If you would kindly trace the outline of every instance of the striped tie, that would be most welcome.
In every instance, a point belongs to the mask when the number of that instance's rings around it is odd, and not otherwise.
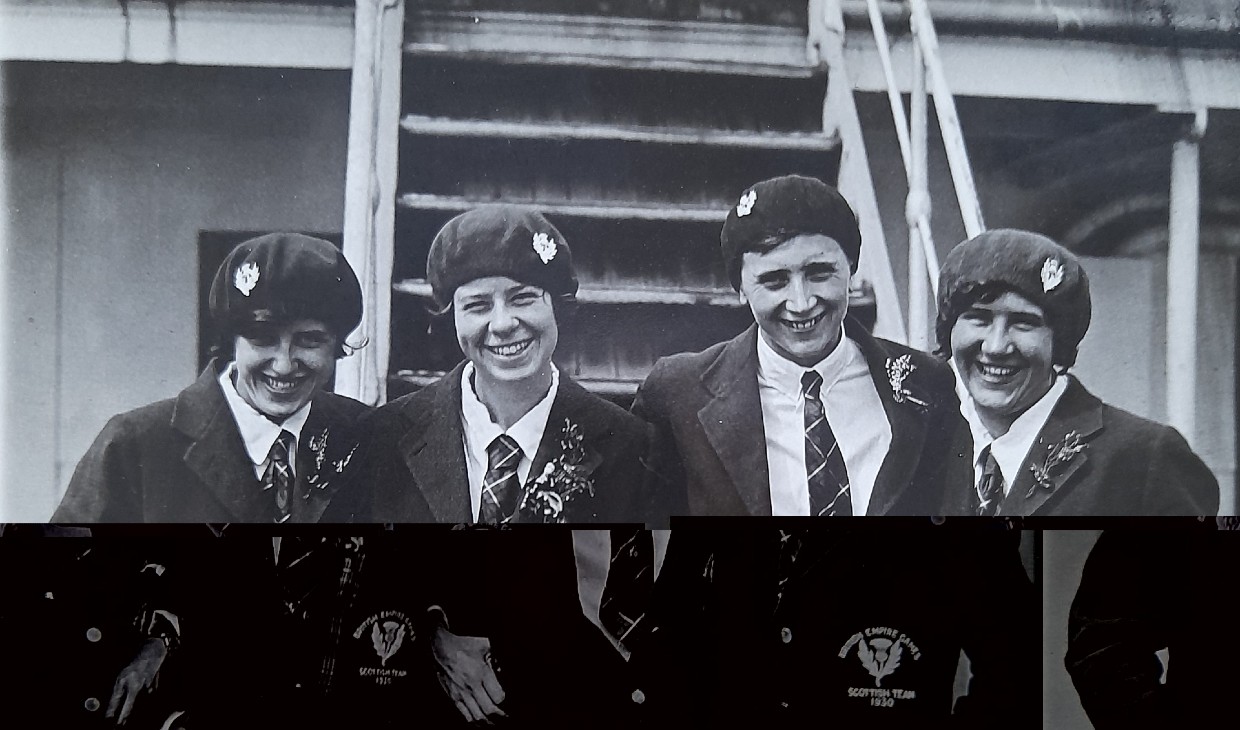
[[[984,449],[983,472],[977,488],[978,503],[976,514],[984,517],[995,516],[999,514],[1001,504],[1004,497],[1004,479],[989,445]]]
[[[283,429],[271,447],[268,458],[269,465],[262,481],[264,491],[274,490],[277,512],[276,523],[283,523],[290,519],[295,485],[295,480],[290,467],[290,456],[295,440],[293,433]]]
[[[514,439],[504,433],[493,440],[487,449],[488,459],[488,468],[485,475],[481,497],[479,523],[500,524],[513,520],[521,490],[517,470],[522,453],[520,447]]]
[[[600,621],[610,634],[629,651],[633,650],[649,632],[649,627],[643,622],[654,586],[654,563],[655,555],[653,535],[649,530],[631,528],[610,530],[610,564],[599,610]]]
[[[820,392],[823,381],[822,375],[813,370],[807,370],[803,376],[802,381],[805,404],[804,418],[805,428],[805,456],[811,516],[851,516],[852,510],[848,473],[837,441],[827,420]]]

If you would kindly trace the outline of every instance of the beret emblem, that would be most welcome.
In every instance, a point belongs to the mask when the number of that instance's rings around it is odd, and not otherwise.
[[[256,262],[250,261],[239,267],[235,273],[234,278],[234,285],[237,290],[241,292],[244,296],[248,297],[259,280],[260,276],[259,268]]]
[[[1064,275],[1064,267],[1062,263],[1052,257],[1046,259],[1041,270],[1041,279],[1044,292],[1048,292],[1054,289],[1062,282]]]
[[[553,239],[545,233],[536,233],[533,237],[532,244],[534,250],[545,265],[555,258],[557,251],[556,245]]]
[[[737,217],[743,217],[750,214],[757,198],[756,191],[750,190],[742,195],[736,207]]]

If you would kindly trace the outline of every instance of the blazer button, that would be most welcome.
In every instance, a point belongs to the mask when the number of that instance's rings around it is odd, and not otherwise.
[[[782,643],[789,644],[792,640],[792,633],[790,627],[783,627],[780,631],[780,636]]]
[[[95,627],[91,627],[86,632],[86,639],[90,642],[94,643],[100,641],[102,637],[101,631]]]
[[[84,708],[89,712],[97,712],[100,708],[100,701],[94,697],[88,697],[84,703]]]
[[[642,704],[646,700],[644,693],[641,689],[637,689],[632,692],[631,699],[635,704]]]

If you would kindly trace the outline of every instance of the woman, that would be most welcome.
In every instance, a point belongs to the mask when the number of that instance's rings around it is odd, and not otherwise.
[[[509,205],[487,205],[455,217],[438,232],[428,256],[428,276],[439,314],[452,317],[458,343],[467,359],[435,383],[414,394],[392,401],[374,414],[367,481],[373,490],[360,518],[388,522],[518,523],[537,522],[639,522],[651,518],[643,458],[649,438],[644,422],[586,391],[551,363],[567,308],[574,303],[578,285],[566,239],[541,214]]]

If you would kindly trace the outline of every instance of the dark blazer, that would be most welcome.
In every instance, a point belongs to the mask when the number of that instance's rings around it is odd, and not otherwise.
[[[1176,430],[1107,405],[1087,391],[1072,375],[1069,384],[1040,433],[1000,509],[1001,515],[1090,515],[1115,516],[1216,515],[1219,505],[1219,487],[1215,477]],[[951,455],[946,464],[945,498],[941,515],[974,515],[976,500],[972,462],[972,437],[963,421],[952,440]],[[1043,466],[1050,449],[1075,431],[1086,447],[1057,469],[1051,469],[1049,487],[1036,484],[1033,465]]]
[[[632,412],[654,425],[656,451],[653,468],[673,485],[673,490],[685,496],[679,510],[694,516],[771,515],[768,466],[757,374],[757,328],[756,324],[737,337],[698,353],[679,354],[659,360],[637,393]],[[928,515],[940,499],[941,463],[956,421],[960,419],[951,370],[942,362],[925,353],[873,337],[852,319],[845,319],[845,334],[859,344],[891,427],[892,442],[874,485],[867,515]],[[915,368],[904,382],[898,401],[887,371],[888,363],[906,354]]]
[[[149,546],[137,540],[106,541],[84,537],[36,537],[37,533],[56,534],[38,527],[8,532],[0,542],[0,574],[3,578],[3,598],[0,602],[0,644],[3,648],[5,715],[17,726],[33,724],[67,728],[117,727],[105,715],[118,675],[138,654],[146,638],[145,626],[149,607],[163,604],[157,572],[146,568]],[[165,693],[157,691],[139,696],[126,727],[155,730],[170,713]]]
[[[1235,601],[1229,588],[1240,560],[1240,533],[1210,529],[1204,528],[1108,531],[1102,534],[1089,556],[1070,612],[1066,664],[1084,708],[1095,728],[1204,728],[1223,723],[1240,677],[1236,662],[1240,644],[1234,631]],[[1170,659],[1163,684],[1163,667],[1154,652],[1167,648]]]
[[[780,530],[674,531],[649,617],[658,628],[631,662],[644,681],[648,711],[669,726],[808,727],[831,723],[843,727],[1040,727],[1040,614],[1037,595],[1019,560],[1017,533],[1000,530],[865,530],[843,528],[799,530],[801,546],[791,564],[781,561]],[[967,695],[953,707],[954,680],[962,650],[970,660],[972,675]]]
[[[55,522],[269,522],[277,516],[273,496],[262,492],[237,427],[217,381],[218,369],[213,361],[195,383],[175,397],[112,417],[78,465],[63,500],[51,519]],[[334,463],[345,460],[358,441],[351,425],[368,407],[347,397],[321,392],[313,397],[311,412],[299,438],[297,458],[298,490],[294,503],[293,522],[315,522],[344,480],[333,479]],[[310,448],[311,439],[329,432],[322,465]],[[307,486],[315,474],[326,487],[321,489]]]
[[[381,407],[368,420],[369,445],[364,473],[369,492],[355,505],[351,516],[334,506],[327,519],[357,519],[361,521],[466,523],[472,520],[460,409],[462,363],[435,383]],[[649,426],[616,406],[592,394],[561,372],[557,394],[550,412],[547,427],[527,478],[534,480],[548,463],[560,455],[560,433],[566,419],[580,427],[588,462],[598,463],[591,475],[595,490],[593,498],[576,497],[566,505],[566,522],[642,522],[659,518],[644,462],[648,448]]]

